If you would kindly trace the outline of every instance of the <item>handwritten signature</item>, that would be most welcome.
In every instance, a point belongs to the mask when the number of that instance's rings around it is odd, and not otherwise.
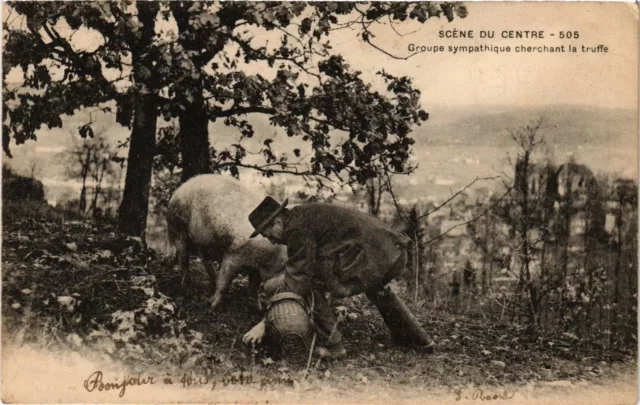
[[[507,400],[512,399],[515,395],[515,391],[510,391],[505,389],[502,393],[489,392],[485,393],[484,389],[476,389],[470,394],[463,392],[463,388],[457,388],[454,392],[456,396],[456,401],[459,401],[463,399],[467,400],[471,399],[472,400],[488,401],[499,400]]]

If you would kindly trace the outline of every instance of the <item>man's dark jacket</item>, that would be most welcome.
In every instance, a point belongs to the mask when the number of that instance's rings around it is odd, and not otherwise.
[[[284,236],[289,259],[284,276],[284,289],[304,296],[309,290],[312,283],[320,283],[335,297],[343,297],[355,295],[380,286],[396,276],[403,269],[394,265],[412,241],[405,235],[393,230],[375,218],[360,212],[329,204],[312,203],[294,207],[286,213],[284,226],[285,230]]]

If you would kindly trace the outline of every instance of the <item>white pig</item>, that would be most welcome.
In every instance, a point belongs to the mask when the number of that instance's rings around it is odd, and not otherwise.
[[[219,306],[233,279],[240,272],[248,274],[250,281],[250,291],[256,291],[260,281],[280,269],[286,261],[286,251],[282,246],[273,244],[261,236],[252,239],[248,238],[254,230],[248,219],[249,214],[265,197],[243,186],[240,181],[219,175],[207,174],[197,176],[182,184],[175,192],[169,202],[167,218],[169,239],[176,250],[176,259],[180,265],[184,283],[189,271],[189,253],[199,253],[203,259],[209,275],[212,295],[210,302],[213,308]],[[220,263],[217,276],[213,262]]]

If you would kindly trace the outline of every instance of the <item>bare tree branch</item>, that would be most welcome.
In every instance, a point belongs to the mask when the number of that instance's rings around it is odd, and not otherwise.
[[[413,34],[422,30],[422,27],[415,30],[409,32],[405,34],[401,34],[400,32],[396,30],[395,25],[399,25],[401,23],[393,22],[390,15],[387,15],[387,17],[389,21],[389,23],[393,31],[400,37],[405,37],[405,36]]]
[[[365,28],[362,37],[363,41],[370,45],[375,49],[392,58],[398,60],[407,60],[416,55],[420,52],[415,52],[404,57],[395,55],[387,51],[373,43],[370,39],[370,37],[376,37],[372,33]],[[363,26],[364,28],[364,23]]]
[[[228,110],[212,110],[211,115],[218,117],[228,117],[236,115],[246,114],[253,113],[274,114],[277,112],[274,108],[258,106],[252,106],[248,107],[234,107]]]
[[[418,217],[418,219],[425,217],[427,217],[435,212],[439,210],[458,196],[468,189],[479,180],[493,180],[499,177],[484,177],[483,178],[477,177],[471,182],[454,194],[448,199],[441,204],[430,211]]]
[[[225,163],[220,163],[215,165],[215,169],[217,169],[235,166],[254,170],[265,173],[271,173],[286,174],[300,176],[305,176],[317,178],[323,178],[331,182],[335,182],[333,179],[320,173],[316,173],[310,170],[304,171],[291,170],[281,169],[273,169],[269,167],[274,166],[281,166],[281,163],[273,163],[265,165],[254,165],[241,163],[231,162],[227,162]]]
[[[454,229],[459,227],[464,226],[477,220],[483,216],[495,207],[512,191],[513,187],[511,187],[497,200],[489,207],[480,214],[470,220],[463,223],[457,224],[441,234],[425,242],[427,244],[439,239],[446,235]]]

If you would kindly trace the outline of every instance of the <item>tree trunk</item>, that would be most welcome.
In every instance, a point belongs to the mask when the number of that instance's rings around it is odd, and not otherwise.
[[[561,239],[562,247],[562,257],[561,261],[562,267],[562,286],[559,310],[561,317],[567,310],[566,300],[567,288],[567,281],[569,262],[569,247],[571,240],[571,222],[573,213],[572,178],[571,165],[567,165],[567,178],[565,183],[566,191],[566,196],[564,199],[563,226]]]
[[[544,236],[543,239],[541,251],[540,268],[540,285],[542,289],[550,282],[548,278],[547,259],[548,240],[548,236]],[[544,331],[546,326],[547,314],[547,305],[545,305],[545,301],[549,302],[544,298],[546,294],[541,293],[542,297],[540,299],[540,312],[538,317],[539,321],[538,326],[540,330]],[[546,218],[544,224],[548,223]]]
[[[92,151],[90,147],[87,151],[86,160],[82,162],[81,176],[82,178],[82,186],[80,195],[79,208],[79,213],[84,213],[86,209],[86,179],[88,175],[91,156]]]
[[[190,104],[188,108],[180,114],[179,118],[182,160],[183,167],[182,176],[182,183],[194,176],[210,172],[210,161],[208,131],[208,119],[204,102],[201,95],[196,95],[196,101]]]
[[[611,312],[613,318],[611,322],[611,331],[609,344],[613,345],[619,331],[618,324],[619,323],[620,301],[619,296],[620,290],[619,286],[620,282],[620,276],[622,252],[622,211],[623,199],[619,197],[618,201],[619,205],[616,217],[616,224],[617,240],[615,246],[615,259],[613,283],[614,287],[613,300],[613,309]]]
[[[419,275],[419,271],[421,263],[420,264],[419,246],[419,242],[417,232],[418,231],[414,230],[414,251],[415,251],[414,255],[415,261],[414,265],[415,269],[415,282],[414,303],[418,302],[418,295],[420,283]]]
[[[202,93],[203,84],[202,79],[190,77],[191,72],[186,72],[183,82],[176,90],[176,97],[185,108],[179,115],[182,163],[183,169],[181,178],[182,183],[194,176],[210,172],[210,157],[209,150],[207,105]],[[179,32],[179,44],[186,50],[195,54],[191,59],[197,70],[203,70],[209,61],[206,56],[200,54],[201,45],[200,40],[186,34],[190,31],[190,14],[189,9],[192,5],[188,2],[170,2],[169,6],[175,19]]]
[[[529,310],[529,317],[528,324],[529,334],[533,341],[537,340],[539,333],[539,301],[537,288],[534,284],[530,282],[529,285],[529,297],[530,301]]]
[[[482,297],[486,296],[487,292],[487,262],[487,256],[485,255],[482,260],[482,279],[481,283],[482,287]]]
[[[152,174],[152,163],[155,150],[155,143],[157,119],[157,106],[158,100],[153,77],[154,65],[154,55],[151,46],[155,37],[155,22],[160,6],[157,2],[140,2],[136,4],[138,11],[138,19],[142,24],[137,45],[132,52],[133,75],[136,87],[133,124],[130,143],[123,196],[119,209],[118,228],[121,232],[127,235],[143,237],[145,232],[148,212],[149,192]]]
[[[379,215],[380,205],[382,190],[382,181],[379,177],[367,180],[365,184],[368,202],[369,213],[372,215],[377,217]]]
[[[156,105],[156,96],[152,94],[141,94],[137,96],[131,141],[128,157],[124,191],[119,213],[118,227],[121,232],[127,235],[142,237],[146,228],[148,209],[149,192],[152,174],[152,162],[154,154],[157,116]]]
[[[92,215],[94,217],[96,217],[96,212],[98,203],[98,199],[100,195],[102,190],[101,188],[101,184],[103,180],[105,171],[107,170],[105,161],[100,165],[98,165],[97,170],[99,171],[94,178],[96,182],[94,194],[91,207]]]
[[[79,211],[81,214],[85,212],[86,206],[86,180],[87,179],[83,178],[82,186],[80,195],[79,206]]]

